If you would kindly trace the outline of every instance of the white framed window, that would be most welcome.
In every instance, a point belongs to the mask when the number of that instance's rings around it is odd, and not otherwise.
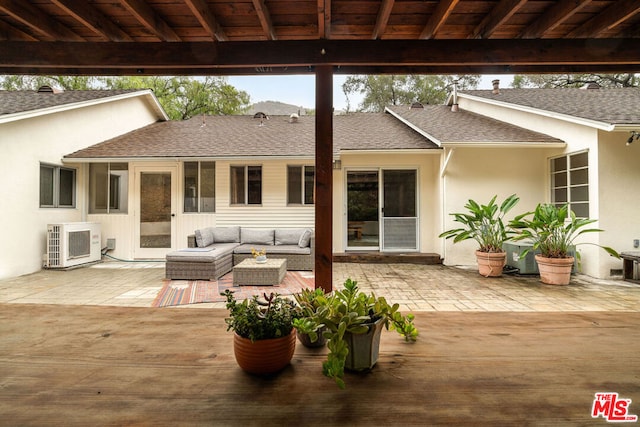
[[[568,204],[570,209],[573,210],[577,217],[589,218],[589,199],[588,154],[587,150],[582,152],[572,153],[560,157],[552,158],[550,167],[551,175],[551,200],[554,205],[561,206]]]
[[[128,199],[129,177],[128,163],[91,163],[89,169],[89,214],[128,213]]]
[[[215,212],[215,162],[195,162],[184,162],[184,202],[183,207],[185,213],[211,213]]]
[[[230,205],[258,205],[262,203],[262,166],[252,166],[245,165],[241,166],[230,166]]]
[[[39,206],[47,208],[74,208],[76,196],[76,170],[60,166],[45,164],[40,164],[40,183]]]
[[[292,205],[310,205],[314,204],[314,193],[315,171],[314,166],[297,166],[289,165],[287,168],[287,204]]]

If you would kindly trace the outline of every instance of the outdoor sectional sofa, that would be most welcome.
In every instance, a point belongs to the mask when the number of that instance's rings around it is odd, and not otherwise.
[[[215,280],[232,270],[233,266],[252,256],[252,249],[260,250],[265,249],[268,257],[277,258],[283,258],[287,260],[287,270],[313,270],[314,264],[314,239],[313,230],[306,228],[287,228],[259,229],[234,226],[229,227],[210,227],[197,230],[193,235],[188,236],[188,248],[183,249],[169,253],[166,257],[166,278],[171,279],[196,280]]]

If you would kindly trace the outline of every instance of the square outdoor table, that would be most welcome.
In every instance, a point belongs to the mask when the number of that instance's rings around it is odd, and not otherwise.
[[[279,285],[284,279],[286,272],[286,259],[274,259],[268,258],[266,263],[257,263],[254,259],[248,258],[233,267],[233,282],[234,286],[242,285],[263,286]]]

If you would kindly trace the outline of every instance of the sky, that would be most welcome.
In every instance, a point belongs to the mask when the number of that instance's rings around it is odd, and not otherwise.
[[[228,76],[228,82],[237,89],[247,92],[251,98],[251,103],[263,101],[276,101],[311,109],[315,109],[315,75],[289,75],[285,76]],[[334,75],[333,107],[337,110],[345,110],[350,100],[352,110],[357,108],[362,98],[357,95],[351,95],[348,101],[342,90],[342,85],[346,79],[347,75]],[[478,89],[492,89],[492,79],[501,79],[500,87],[508,87],[513,79],[513,75],[483,75]]]

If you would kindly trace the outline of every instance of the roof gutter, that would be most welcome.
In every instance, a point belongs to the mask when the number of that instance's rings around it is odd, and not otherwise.
[[[222,161],[234,161],[261,160],[285,160],[289,159],[304,160],[314,160],[315,156],[205,156],[199,157],[187,156],[183,157],[177,156],[171,156],[161,157],[157,156],[145,157],[77,157],[65,157],[61,158],[63,163],[78,163],[82,164],[86,163],[127,162],[163,162],[172,161],[176,162],[195,161],[205,161],[209,160]]]
[[[442,148],[566,148],[566,142],[510,142],[506,141],[504,142],[447,142],[442,144]]]

